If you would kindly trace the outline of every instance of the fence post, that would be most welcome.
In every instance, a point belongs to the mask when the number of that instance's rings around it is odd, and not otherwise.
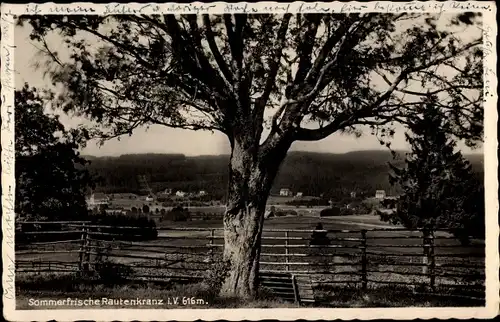
[[[430,247],[429,230],[425,228],[424,228],[422,232],[423,234],[423,245],[422,270],[422,274],[428,275],[429,271],[429,259]]]
[[[362,240],[361,240],[362,260],[362,289],[365,290],[367,289],[368,280],[367,277],[367,232],[366,230],[361,230],[361,234]]]
[[[435,245],[434,232],[433,231],[430,233],[429,240],[430,247],[429,252],[429,259],[430,265],[429,269],[430,277],[430,286],[432,291],[435,291],[435,255],[434,253],[435,249]]]
[[[289,264],[288,266],[289,260],[289,240],[288,242],[289,235],[288,231],[285,231],[285,261],[287,265],[286,266],[286,271],[288,272],[290,269]]]
[[[295,301],[299,307],[300,305],[300,297],[297,283],[295,275],[292,274],[291,279],[292,279],[292,283],[294,294]]]
[[[85,242],[86,242],[85,231],[85,222],[82,226],[82,230],[80,246],[79,253],[79,265],[78,269],[81,274],[83,271],[84,252]]]
[[[89,229],[88,227],[85,227],[85,242],[84,251],[85,255],[84,256],[83,270],[86,274],[90,269],[90,253],[91,249],[90,248]]]
[[[214,233],[214,229],[211,229],[210,242],[210,264],[213,264],[214,262],[214,237],[215,239]]]

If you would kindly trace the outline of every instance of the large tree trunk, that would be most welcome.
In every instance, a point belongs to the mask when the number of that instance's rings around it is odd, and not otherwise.
[[[254,298],[257,293],[260,250],[261,238],[266,204],[272,184],[280,165],[286,154],[287,147],[267,153],[265,157],[254,148],[247,148],[242,144],[235,143],[231,154],[228,199],[224,220],[224,236],[225,240],[224,251],[224,260],[229,264],[229,271],[221,290],[221,296],[249,299]]]

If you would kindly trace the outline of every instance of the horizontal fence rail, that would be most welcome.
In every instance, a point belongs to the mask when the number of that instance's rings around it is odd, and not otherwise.
[[[438,294],[443,288],[469,290],[477,290],[484,296],[485,248],[484,241],[475,240],[469,245],[463,246],[446,230],[433,232],[415,231],[400,228],[388,229],[375,229],[359,230],[269,229],[263,230],[260,260],[260,272],[263,277],[262,285],[271,287],[276,292],[284,291],[289,298],[297,299],[307,283],[305,302],[314,300],[314,290],[332,285],[356,285],[363,290],[380,285],[402,285]],[[203,279],[214,264],[221,260],[223,245],[223,228],[163,228],[98,225],[83,222],[27,222],[20,224],[16,234],[16,272],[35,273],[52,272],[88,274],[109,269],[122,273],[127,279],[152,281],[185,280],[199,281]],[[285,274],[286,285],[274,285],[279,278],[277,274]],[[49,240],[43,240],[48,235],[55,235]],[[42,230],[45,224],[51,230]],[[56,224],[60,230],[53,230]]]

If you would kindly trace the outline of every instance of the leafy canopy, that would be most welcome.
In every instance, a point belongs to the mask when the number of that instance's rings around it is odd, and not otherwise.
[[[65,111],[75,111],[97,122],[94,135],[106,138],[132,133],[137,127],[155,124],[187,129],[217,130],[227,134],[231,142],[244,137],[251,146],[271,147],[282,140],[320,140],[337,131],[356,132],[357,125],[368,125],[382,138],[392,136],[394,122],[406,124],[418,113],[416,109],[421,97],[431,93],[438,97],[439,115],[450,120],[449,131],[472,145],[482,137],[482,58],[479,14],[370,14],[207,15],[23,16],[20,21],[29,21],[33,29],[31,38],[42,43],[50,63],[47,70],[54,84],[64,84],[64,91],[56,100]],[[67,48],[67,57],[50,49],[44,37],[53,30],[59,34]]]
[[[87,140],[87,135],[84,131],[76,130],[67,131],[56,116],[44,114],[44,101],[36,90],[25,85],[22,89],[15,92],[15,128],[16,188],[15,209],[17,214],[24,218],[58,220],[77,218],[86,214],[85,192],[92,180],[84,167],[87,162],[79,156],[78,149]]]

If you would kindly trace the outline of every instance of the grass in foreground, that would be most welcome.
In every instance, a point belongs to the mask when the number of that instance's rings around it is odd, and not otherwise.
[[[187,308],[191,309],[222,308],[296,308],[297,304],[283,301],[267,291],[258,299],[250,302],[243,302],[237,299],[221,298],[203,283],[192,284],[137,282],[125,282],[113,285],[108,285],[96,280],[83,280],[74,274],[58,275],[45,274],[41,275],[24,276],[16,281],[17,300],[16,301],[17,309],[23,310],[38,309],[87,309],[96,308],[173,309]],[[484,301],[431,294],[416,293],[410,290],[396,287],[383,287],[363,291],[358,288],[337,287],[335,288],[323,288],[317,295],[321,300],[314,304],[308,305],[318,307],[342,308],[349,307],[353,308],[370,307],[433,307],[484,306]],[[69,298],[76,300],[99,299],[108,298],[108,303],[91,306],[66,305],[52,305],[36,306],[44,300],[64,300]],[[110,303],[109,299],[120,300],[153,299],[162,301],[147,303],[120,303]]]
[[[394,307],[477,307],[486,305],[484,299],[471,296],[459,296],[448,290],[444,290],[434,293],[429,292],[424,289],[415,289],[402,286],[381,286],[365,291],[356,287],[324,287],[316,292],[317,297],[322,299],[316,304],[321,307],[335,307],[342,308],[346,307],[359,308]]]

